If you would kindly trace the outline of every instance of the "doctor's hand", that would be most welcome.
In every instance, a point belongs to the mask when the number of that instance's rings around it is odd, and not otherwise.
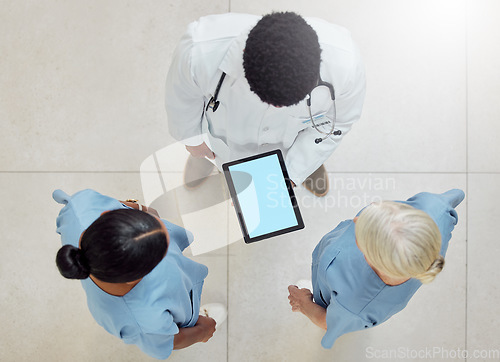
[[[294,285],[290,285],[288,288],[289,294],[288,298],[293,312],[301,312],[305,314],[306,311],[313,301],[313,295],[309,289],[305,288],[301,289]]]
[[[215,155],[206,144],[204,141],[203,143],[197,146],[185,146],[192,156],[198,158],[202,158],[206,157],[210,159],[214,159]]]

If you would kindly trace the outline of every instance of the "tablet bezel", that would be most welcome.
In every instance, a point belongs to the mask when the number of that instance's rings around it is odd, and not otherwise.
[[[305,227],[299,208],[295,195],[293,191],[293,187],[287,171],[281,150],[278,149],[271,151],[226,163],[225,162],[222,166],[224,174],[236,212],[245,243],[250,243],[273,237],[294,231],[300,230]],[[232,166],[261,158],[267,157],[272,155],[277,155],[282,173],[283,175],[297,223],[297,225],[257,236],[251,238],[248,232],[241,209],[229,168]]]

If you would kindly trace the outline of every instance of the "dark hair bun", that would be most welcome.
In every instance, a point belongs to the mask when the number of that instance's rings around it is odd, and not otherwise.
[[[60,273],[64,277],[70,279],[84,279],[88,278],[90,274],[90,270],[87,262],[81,250],[71,245],[65,245],[59,249],[56,258],[56,263]]]

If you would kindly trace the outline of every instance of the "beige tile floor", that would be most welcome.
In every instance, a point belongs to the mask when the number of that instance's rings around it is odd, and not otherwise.
[[[495,0],[311,0],[243,1],[239,0],[191,1],[157,0],[130,2],[117,1],[0,0],[0,185],[2,233],[0,244],[0,361],[149,361],[135,346],[127,346],[105,332],[91,318],[79,283],[61,278],[53,262],[60,243],[55,231],[55,218],[60,207],[50,199],[52,189],[61,188],[71,193],[87,187],[118,198],[135,197],[155,203],[161,213],[195,231],[196,240],[190,252],[194,259],[210,267],[202,302],[222,301],[228,306],[229,316],[210,342],[173,353],[171,361],[434,361],[467,360],[456,351],[468,349],[470,361],[500,361],[500,312],[498,218],[495,208],[500,180],[500,67],[500,3]],[[320,17],[349,28],[360,47],[366,64],[368,87],[363,117],[327,163],[333,187],[327,199],[314,199],[303,189],[296,190],[307,229],[247,246],[241,241],[231,204],[226,201],[217,178],[205,187],[214,199],[189,196],[179,185],[185,152],[169,136],[163,102],[163,85],[173,50],[186,25],[202,15],[229,11],[262,14],[274,10],[294,10],[306,16]],[[421,288],[403,312],[377,328],[344,335],[330,351],[320,347],[322,332],[302,316],[289,311],[286,286],[310,275],[310,253],[321,237],[344,219],[351,218],[365,203],[382,198],[402,200],[420,191],[440,192],[456,187],[466,190],[467,198],[458,209],[460,220],[450,245],[446,269],[432,285]],[[164,155],[167,147],[174,161],[163,164],[161,176],[147,168],[150,155]],[[167,193],[159,197],[153,184],[161,177]],[[405,353],[394,358],[374,358],[390,351]]]

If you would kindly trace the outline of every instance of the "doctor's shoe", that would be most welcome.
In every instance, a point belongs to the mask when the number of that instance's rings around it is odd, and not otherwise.
[[[224,305],[220,303],[208,303],[210,304],[205,304],[200,307],[200,315],[206,316],[214,319],[216,323],[216,326],[218,326],[226,320],[227,315],[227,311]]]
[[[329,189],[329,180],[328,175],[324,166],[322,165],[314,172],[304,181],[302,185],[313,194],[318,197],[323,197],[328,193]]]
[[[184,184],[187,189],[194,189],[202,185],[206,181],[208,177],[212,172],[214,168],[214,164],[209,161],[205,158],[196,158],[190,155],[186,163],[184,171]]]

